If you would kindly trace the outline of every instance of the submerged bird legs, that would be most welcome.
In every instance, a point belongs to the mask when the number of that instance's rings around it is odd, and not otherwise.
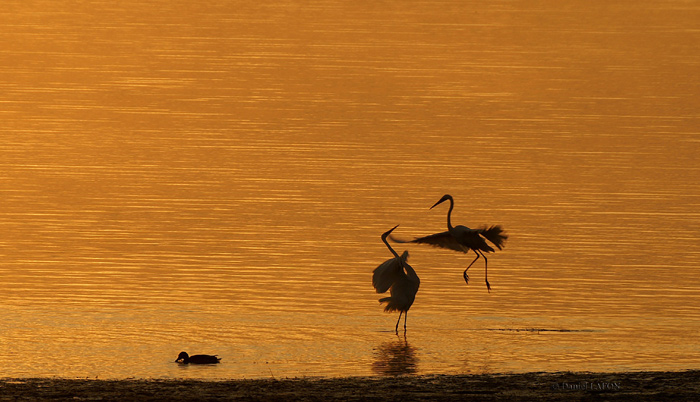
[[[400,314],[398,319],[396,325],[395,331],[398,336],[398,329],[401,319],[401,315],[405,312],[400,311]],[[404,335],[406,334],[407,330],[406,324],[407,316],[407,310],[404,315]]]

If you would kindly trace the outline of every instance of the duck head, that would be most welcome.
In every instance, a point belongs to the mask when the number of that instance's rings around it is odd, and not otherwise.
[[[187,363],[189,360],[189,356],[185,351],[181,352],[180,353],[175,361],[175,362],[179,362],[182,361],[183,363]]]

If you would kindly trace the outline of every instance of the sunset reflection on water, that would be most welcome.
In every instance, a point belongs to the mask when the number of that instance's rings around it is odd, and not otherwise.
[[[191,378],[238,378],[556,371],[662,370],[698,368],[700,316],[700,215],[698,105],[698,9],[690,3],[649,2],[595,6],[576,1],[533,5],[504,2],[420,2],[373,5],[327,1],[312,4],[204,5],[181,1],[113,4],[98,0],[80,3],[22,2],[1,13],[3,50],[0,202],[0,281],[4,322],[0,329],[2,376],[12,377]],[[389,257],[379,235],[399,223],[396,235],[407,239],[445,230],[445,210],[429,209],[445,192],[455,196],[454,225],[502,224],[510,237],[505,249],[489,256],[490,294],[484,289],[481,260],[471,268],[472,281],[466,286],[461,275],[473,256],[417,245],[404,245],[421,280],[405,338],[393,334],[397,315],[384,313],[371,284],[372,270]],[[172,361],[181,350],[222,356],[218,367],[180,367]]]

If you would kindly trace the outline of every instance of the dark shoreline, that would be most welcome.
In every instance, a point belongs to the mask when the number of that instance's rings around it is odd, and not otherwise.
[[[0,378],[0,401],[50,400],[101,401],[135,401],[248,400],[376,400],[500,400],[532,400],[557,401],[581,400],[646,401],[661,401],[698,400],[700,393],[700,369],[675,372],[563,373],[544,373],[378,377],[268,379],[203,381],[199,380],[162,380],[150,379],[100,380],[48,378],[18,379]]]

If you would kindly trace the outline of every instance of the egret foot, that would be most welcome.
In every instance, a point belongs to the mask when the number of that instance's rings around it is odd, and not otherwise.
[[[464,270],[463,276],[466,284],[468,285],[469,281],[469,277],[466,270],[465,272]]]
[[[491,288],[489,283],[490,282],[486,281],[486,284],[488,292],[490,293]]]

